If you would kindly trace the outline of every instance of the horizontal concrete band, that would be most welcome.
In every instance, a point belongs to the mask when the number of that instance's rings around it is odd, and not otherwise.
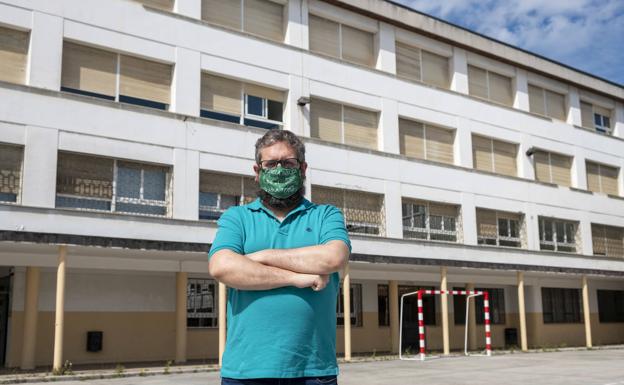
[[[563,267],[546,266],[515,264],[466,261],[456,260],[434,259],[415,257],[406,257],[359,254],[357,253],[350,256],[350,261],[384,264],[401,264],[431,266],[441,266],[467,268],[482,269],[513,271],[544,272],[602,276],[617,277],[624,277],[624,272],[595,269],[567,268]]]
[[[81,246],[113,247],[140,250],[176,251],[189,252],[208,252],[211,247],[210,243],[175,242],[168,241],[147,240],[124,238],[34,232],[16,231],[6,231],[0,231],[0,242],[4,241],[46,244],[59,244]],[[486,262],[481,262],[413,257],[388,256],[353,253],[349,259],[354,262],[363,262],[383,264],[399,264],[433,266],[440,266],[513,271],[546,272],[616,277],[624,277],[624,271],[613,271],[597,269],[587,269],[517,264]]]

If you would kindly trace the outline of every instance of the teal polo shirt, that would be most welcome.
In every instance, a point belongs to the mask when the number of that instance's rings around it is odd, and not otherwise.
[[[221,372],[222,377],[241,379],[256,378],[287,378],[338,375],[336,356],[336,302],[339,289],[339,273],[331,273],[328,285],[318,293],[309,288],[301,289],[291,286],[259,291],[228,288],[227,307],[227,340],[223,356]],[[305,199],[280,222],[259,198],[247,205],[231,207],[225,211],[218,221],[218,230],[208,255],[209,259],[217,250],[228,249],[243,255],[265,249],[284,249],[324,244],[331,240],[343,240],[351,248],[342,213],[336,207],[329,205],[317,205]]]

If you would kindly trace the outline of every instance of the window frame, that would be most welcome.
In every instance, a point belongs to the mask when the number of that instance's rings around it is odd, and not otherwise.
[[[619,290],[597,289],[596,291],[599,320],[600,323],[624,323],[624,290]]]
[[[502,73],[485,68],[482,66],[469,63],[466,65],[469,67],[473,67],[480,70],[485,71],[486,86],[487,96],[486,98],[476,95],[470,93],[470,86],[468,86],[468,95],[473,97],[503,106],[510,108],[513,108],[514,98],[514,89],[513,84],[514,78]],[[492,73],[510,80],[511,104],[506,104],[497,100],[493,100],[491,93],[490,77],[490,73]],[[467,71],[468,83],[470,85],[469,74],[468,76],[469,70]]]
[[[13,177],[18,179],[17,187],[16,185],[17,193],[15,194],[8,192],[6,193],[0,192],[0,203],[5,204],[21,204],[22,196],[23,179],[24,151],[24,146],[8,143],[0,143],[0,149],[5,151],[10,148],[11,150],[16,152],[19,159],[13,170],[6,170],[17,173],[17,175]],[[16,195],[14,200],[3,199],[3,197],[13,196],[11,195]],[[0,176],[0,181],[5,177]]]
[[[540,216],[538,219],[538,226],[540,249],[541,250],[570,253],[578,253],[577,239],[578,223],[562,219],[551,217],[544,217]],[[563,225],[564,231],[564,241],[559,243],[558,239],[557,226],[559,224]],[[546,240],[546,221],[551,221],[551,227],[552,240]],[[573,243],[567,242],[568,235],[567,229],[571,224],[573,231]],[[573,251],[560,250],[560,248],[569,248],[573,249]],[[544,248],[552,246],[552,249]]]
[[[477,236],[478,244],[484,246],[489,246],[513,248],[522,248],[522,220],[523,214],[519,213],[520,218],[516,219],[510,218],[511,214],[506,214],[497,210],[486,209],[477,207],[477,210],[493,211],[495,215],[496,227],[496,238],[484,236],[479,234],[478,211],[477,214]],[[500,220],[504,220],[507,221],[507,236],[500,236]],[[517,222],[516,226],[518,237],[511,237],[511,222]],[[516,242],[518,246],[502,245],[500,241],[509,242]],[[494,240],[495,244],[487,243],[487,240]]]
[[[561,288],[541,287],[542,314],[542,319],[544,324],[579,324],[583,322],[583,308],[581,302],[581,296],[580,289],[572,288]],[[553,303],[558,300],[557,304]]]
[[[186,325],[187,329],[213,329],[218,327],[219,309],[219,295],[218,297],[219,286],[216,280],[208,278],[188,278],[187,285],[187,303],[186,307],[187,311],[187,323]],[[196,300],[197,296],[204,297],[203,289],[200,293],[192,293],[192,285],[205,284],[209,287],[213,286],[212,295],[212,306],[213,312],[197,312]],[[200,325],[189,325],[191,319],[198,319]],[[191,304],[191,296],[194,294],[195,296],[192,309],[195,311],[191,311],[190,302]],[[209,325],[201,325],[201,320],[208,320]],[[203,298],[201,300],[203,303]]]
[[[458,225],[460,213],[458,206],[450,204],[447,206],[453,206],[457,210],[457,214],[454,218],[440,215],[432,215],[430,212],[430,208],[431,204],[440,204],[436,202],[424,201],[414,201],[410,199],[402,200],[402,206],[409,206],[410,208],[408,215],[402,215],[403,231],[403,239],[421,239],[429,241],[444,242],[448,242],[455,243],[459,242],[459,232]],[[414,207],[419,206],[424,207],[424,215],[425,227],[416,227],[414,219],[417,214],[414,213]],[[431,228],[431,216],[442,218],[441,223],[442,229]],[[404,236],[406,231],[411,232],[425,234],[426,238]],[[451,219],[454,221],[453,226],[456,230],[445,230],[447,219]],[[454,237],[455,240],[436,239],[432,237],[437,236],[444,237]],[[410,219],[410,225],[407,226],[404,224],[406,219]]]
[[[198,192],[198,221],[204,221],[213,222],[217,221],[220,217],[230,206],[224,208],[222,204],[224,197],[234,197],[235,206],[240,206],[250,202],[257,198],[254,196],[246,195],[246,183],[253,183],[253,177],[235,174],[216,172],[212,170],[200,170],[199,178],[200,182]],[[201,191],[202,185],[201,180],[202,176],[207,174],[219,175],[225,177],[238,178],[240,182],[240,190],[238,195],[207,191]],[[212,194],[217,196],[217,206],[203,205],[201,204],[201,194]]]
[[[362,291],[362,283],[350,283],[350,304],[353,309],[350,313],[350,322],[352,327],[363,327],[363,314]],[[337,327],[344,327],[344,311],[343,292],[344,286],[343,281],[340,281],[336,305],[336,323]]]

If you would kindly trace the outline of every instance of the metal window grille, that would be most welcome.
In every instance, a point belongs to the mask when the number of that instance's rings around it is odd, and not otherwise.
[[[580,299],[580,289],[552,288],[546,288],[541,288],[543,313],[543,323],[580,323],[581,319],[582,311]]]
[[[318,204],[330,204],[340,208],[343,212],[345,219],[347,229],[350,233],[385,236],[385,215],[383,195],[358,191],[317,186],[313,186],[312,191],[312,201]]]
[[[620,290],[597,290],[598,306],[599,319],[600,323],[620,322],[624,322],[624,291]]]
[[[165,216],[170,213],[171,195],[171,173],[169,167],[145,164],[92,156],[68,153],[59,153],[57,169],[57,182],[56,207],[60,207],[84,210],[108,211],[153,216]]]
[[[441,241],[458,242],[458,207],[453,205],[447,205],[423,201],[414,201],[404,200],[402,205],[403,231],[404,238],[434,240]]]
[[[490,318],[492,324],[506,324],[505,308],[504,289],[502,288],[475,288],[475,291],[485,291],[489,292]],[[466,296],[453,296],[454,322],[457,325],[464,325],[465,323]],[[474,298],[476,321],[477,324],[484,324],[484,299],[482,295]],[[464,288],[456,287],[452,290],[467,290]]]
[[[258,188],[257,184],[253,178],[230,174],[226,174],[203,171],[200,174],[199,203],[199,219],[208,220],[217,220],[227,208],[248,203],[255,199]]]
[[[540,248],[542,250],[549,250],[561,252],[569,252],[573,253],[580,249],[580,238],[577,234],[578,230],[576,223],[553,218],[545,218],[539,217],[539,226]]]
[[[358,283],[352,283],[350,286],[350,295],[351,299],[349,312],[350,316],[350,321],[352,326],[360,327],[363,325],[362,316],[362,285]],[[344,325],[344,314],[343,291],[343,286],[341,281],[337,302],[336,314],[337,316],[337,325]]]
[[[208,327],[218,327],[218,309],[217,282],[211,279],[189,279],[187,286],[187,327],[193,328]]]
[[[17,146],[1,144],[0,147],[0,202],[18,203],[20,199],[21,181],[23,154],[23,149]]]

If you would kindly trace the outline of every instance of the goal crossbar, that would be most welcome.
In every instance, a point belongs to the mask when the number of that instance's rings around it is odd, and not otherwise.
[[[419,358],[423,362],[425,359],[426,348],[425,345],[425,329],[423,307],[423,295],[439,295],[443,294],[450,295],[462,295],[466,296],[467,307],[466,316],[466,329],[465,346],[467,342],[468,306],[470,298],[483,295],[484,301],[484,321],[485,327],[486,355],[491,357],[491,331],[490,318],[489,295],[488,291],[460,290],[431,290],[421,289],[414,292],[406,293],[401,296],[399,336],[399,358],[402,360],[410,360],[402,356],[403,313],[403,306],[405,297],[417,295],[418,320],[419,336],[419,347],[420,345]],[[465,348],[465,354],[468,355],[466,346]]]

